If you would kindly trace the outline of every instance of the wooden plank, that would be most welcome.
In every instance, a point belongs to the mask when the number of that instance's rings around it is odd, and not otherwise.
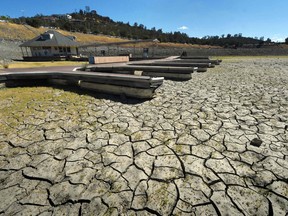
[[[128,62],[129,60],[129,56],[98,56],[96,57],[90,57],[89,59],[89,63],[92,64],[102,64],[109,63],[124,62]]]

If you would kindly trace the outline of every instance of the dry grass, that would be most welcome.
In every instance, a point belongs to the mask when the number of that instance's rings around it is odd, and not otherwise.
[[[8,67],[11,68],[29,68],[42,67],[59,66],[82,66],[89,62],[85,62],[67,61],[57,61],[53,62],[13,62],[9,63]],[[0,64],[0,69],[3,69],[4,67],[4,66]]]
[[[10,40],[17,40],[24,41],[29,40],[48,30],[47,28],[34,28],[30,26],[28,27],[21,25],[9,23],[0,23],[0,38]],[[130,40],[120,38],[102,35],[85,34],[76,32],[70,32],[62,30],[58,30],[61,34],[68,35],[72,35],[76,37],[78,42],[85,44],[94,43],[107,43],[124,42]],[[165,48],[220,48],[220,47],[204,45],[178,44],[180,43],[159,43],[157,46]],[[150,43],[142,43],[135,46],[136,47],[147,47]],[[129,45],[126,45],[122,47],[129,47]]]
[[[71,35],[71,34],[76,37],[78,42],[83,43],[109,43],[120,42],[129,41],[124,39],[113,37],[111,37],[103,35],[84,34],[83,33],[73,32],[73,33],[62,30],[58,30],[61,34],[66,35]]]
[[[23,40],[21,41],[29,40],[48,30],[47,28],[34,28],[30,26],[28,28],[23,25],[14,24],[10,23],[0,23],[0,38],[10,40]],[[62,34],[67,35],[71,35],[76,36],[78,42],[85,43],[91,43],[95,42],[108,43],[117,42],[128,41],[123,39],[101,35],[97,35],[78,33],[77,32],[73,33],[61,30],[56,30],[58,31]]]
[[[48,29],[43,28],[35,29],[37,28],[30,27],[31,29],[28,28],[23,25],[14,24],[10,23],[0,23],[0,38],[8,40],[21,40],[26,41],[24,40],[29,40],[46,31]]]
[[[278,56],[273,55],[269,56],[212,56],[214,57],[210,59],[220,59],[226,62],[235,62],[251,60],[263,59],[267,58],[265,59],[271,58],[269,59],[274,58],[278,58],[276,59],[283,58],[288,58],[288,56]]]
[[[79,115],[86,115],[87,111],[84,105],[89,103],[92,98],[88,96],[66,91],[59,89],[54,89],[50,87],[24,87],[22,88],[8,88],[0,89],[0,131],[4,133],[11,134],[19,132],[20,129],[33,134],[33,129],[37,128],[33,123],[35,120],[35,116],[37,116],[38,120],[47,118],[47,113],[51,110],[61,116],[64,112],[69,115],[68,117],[69,121],[74,121],[78,124]],[[46,110],[47,112],[44,112],[40,110]]]
[[[10,40],[23,40],[21,41],[29,40],[48,30],[47,28],[38,28],[28,27],[28,28],[23,25],[14,24],[10,23],[0,23],[0,38]],[[97,35],[78,33],[77,32],[73,33],[61,30],[56,30],[65,35],[71,35],[76,36],[78,42],[85,43],[94,43],[92,42],[107,43],[127,41],[123,39],[101,35]]]
[[[191,48],[198,49],[196,48],[201,49],[199,48],[203,49],[216,48],[221,48],[220,46],[216,46],[204,45],[191,44],[187,44],[171,43],[161,43],[157,46],[165,48]]]

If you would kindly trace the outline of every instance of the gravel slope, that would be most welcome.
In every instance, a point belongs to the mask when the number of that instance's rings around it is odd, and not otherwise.
[[[7,60],[18,59],[22,59],[22,55],[21,50],[19,46],[19,45],[23,43],[19,41],[13,41],[1,40],[0,38],[0,60],[6,59]]]

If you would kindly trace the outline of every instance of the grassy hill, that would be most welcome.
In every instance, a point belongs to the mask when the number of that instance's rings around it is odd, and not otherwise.
[[[46,28],[36,28],[26,25],[22,25],[10,23],[0,23],[0,37],[1,39],[10,40],[15,40],[24,41],[29,40],[50,29]],[[72,33],[67,31],[57,30],[61,33],[65,35],[72,35],[77,37],[77,41],[80,42],[84,43],[93,42],[95,42],[93,41],[105,43],[114,42],[126,41],[124,39],[116,38],[111,37],[107,36],[96,35],[79,33],[75,32]]]
[[[26,25],[22,25],[10,23],[0,23],[0,39],[16,41],[26,41],[31,39],[48,30],[50,30],[47,28],[42,28],[44,27],[36,28]],[[129,40],[125,39],[103,35],[86,34],[82,33],[74,32],[70,32],[62,30],[56,30],[58,31],[62,34],[67,35],[71,35],[76,36],[78,42],[85,44],[94,43],[107,43],[122,42],[127,41]],[[165,47],[169,48],[173,47],[178,48],[212,48],[210,47],[217,48],[221,48],[216,46],[202,45],[183,44],[177,43],[160,43],[158,46],[165,48]]]
[[[79,43],[101,43],[118,42],[130,40],[145,39],[156,39],[156,38],[162,42],[159,46],[168,47],[183,48],[187,49],[192,48],[228,48],[232,49],[245,48],[261,48],[265,46],[274,46],[274,44],[268,37],[265,42],[264,37],[246,37],[241,34],[243,33],[233,34],[223,34],[220,36],[210,36],[208,35],[202,38],[192,37],[183,32],[177,31],[165,32],[161,29],[157,29],[154,27],[150,29],[142,24],[135,23],[132,25],[119,21],[115,21],[108,17],[98,14],[96,10],[90,10],[85,8],[85,10],[80,9],[78,12],[76,10],[68,15],[66,14],[56,14],[46,15],[38,14],[33,17],[23,17],[13,18],[2,16],[4,20],[6,20],[10,23],[2,23],[0,27],[0,40],[3,33],[2,38],[12,40],[27,40],[32,38],[50,28],[57,29],[61,29],[60,33],[76,36]],[[20,25],[24,23],[26,25]]]
[[[25,26],[11,23],[0,23],[0,39],[11,40],[25,41],[31,39],[37,35],[45,31],[45,29],[38,29],[31,27],[31,29],[29,29]]]

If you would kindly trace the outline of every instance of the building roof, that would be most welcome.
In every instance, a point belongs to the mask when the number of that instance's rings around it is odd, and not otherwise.
[[[44,33],[20,45],[20,47],[42,47],[49,46],[53,47],[57,46],[64,47],[77,47],[80,45],[74,40],[75,38],[71,36],[67,36],[63,35],[58,32],[54,30],[49,30]]]

